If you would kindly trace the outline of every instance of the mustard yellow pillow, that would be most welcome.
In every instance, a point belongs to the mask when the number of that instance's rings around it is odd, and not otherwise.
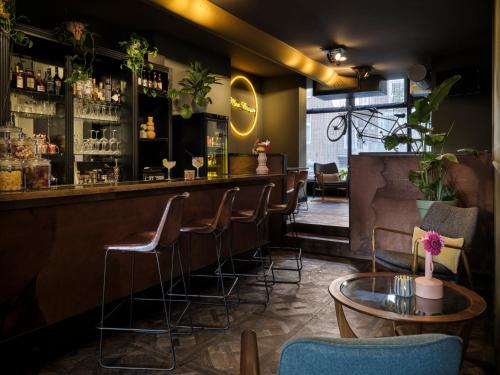
[[[449,238],[443,236],[445,244],[439,255],[433,257],[433,261],[442,265],[448,269],[452,272],[456,274],[458,271],[458,267],[460,259],[460,250],[455,249],[446,247],[446,245],[455,247],[462,248],[464,243],[464,238]],[[413,246],[416,240],[418,240],[425,236],[427,232],[419,227],[414,227],[413,237],[412,242],[412,253],[413,251]],[[425,251],[423,246],[420,242],[416,245],[418,246],[418,257],[425,257]]]

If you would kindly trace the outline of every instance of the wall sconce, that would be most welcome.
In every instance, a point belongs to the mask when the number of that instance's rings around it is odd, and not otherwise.
[[[346,61],[348,59],[345,55],[346,51],[344,47],[337,47],[335,48],[321,48],[322,50],[326,52],[326,56],[329,62],[336,65],[336,66],[340,66],[342,62]]]

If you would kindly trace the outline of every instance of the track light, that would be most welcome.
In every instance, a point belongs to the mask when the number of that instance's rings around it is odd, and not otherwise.
[[[342,47],[338,47],[336,48],[322,48],[322,50],[326,52],[326,56],[329,62],[336,65],[337,66],[342,65],[340,64],[348,59],[345,55],[346,50]]]

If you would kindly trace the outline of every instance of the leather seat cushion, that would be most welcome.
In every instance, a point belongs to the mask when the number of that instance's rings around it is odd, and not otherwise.
[[[255,213],[255,210],[237,210],[232,212],[231,220],[233,221],[242,222],[246,222],[250,221]]]
[[[184,233],[198,233],[203,234],[210,233],[212,230],[211,225],[214,221],[213,217],[208,219],[200,219],[191,222],[181,228],[180,231]]]
[[[105,249],[111,250],[138,251],[152,251],[148,249],[139,250],[139,248],[146,246],[153,241],[155,235],[155,231],[148,231],[146,232],[141,232],[133,233],[125,237],[121,240],[115,243],[111,244],[105,245]]]
[[[405,271],[407,272],[411,270],[413,259],[413,254],[387,250],[376,250],[375,255],[377,262],[381,264],[387,268],[398,271]],[[438,263],[434,262],[434,274],[447,279],[455,278],[455,274],[442,265]],[[421,273],[425,272],[425,259],[420,257],[418,259],[418,272]]]

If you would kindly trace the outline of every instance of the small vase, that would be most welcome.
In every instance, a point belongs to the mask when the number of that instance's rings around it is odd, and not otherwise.
[[[257,162],[258,160],[258,165],[256,169],[256,174],[261,175],[267,175],[269,172],[269,170],[266,164],[267,162],[267,158],[266,153],[262,152],[258,154]]]
[[[442,281],[432,277],[433,269],[432,254],[426,251],[425,254],[425,277],[418,277],[415,281],[415,294],[420,297],[428,299],[439,299],[443,298],[443,285]]]

